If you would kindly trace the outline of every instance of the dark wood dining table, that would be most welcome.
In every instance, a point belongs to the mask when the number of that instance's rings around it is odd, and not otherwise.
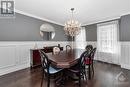
[[[78,61],[78,60],[83,52],[86,50],[84,49],[71,49],[73,50],[68,50],[60,51],[59,53],[55,54],[51,53],[47,53],[48,57],[52,64],[58,68],[64,68],[62,69],[70,68],[70,67],[75,65]],[[90,69],[90,65],[89,67],[89,71],[88,76],[89,74],[89,79],[91,79],[90,75],[91,77]]]
[[[68,50],[60,51],[60,52],[56,54],[52,53],[47,53],[48,57],[52,64],[58,68],[69,68],[77,63],[79,58],[80,58],[80,55],[86,50],[80,49],[74,49],[72,50]]]

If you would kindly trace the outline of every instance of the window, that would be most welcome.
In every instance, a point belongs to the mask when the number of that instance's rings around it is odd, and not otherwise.
[[[97,35],[98,49],[99,52],[105,52],[112,53],[116,52],[116,48],[118,37],[118,31],[117,33],[118,29],[118,21],[111,21],[113,22],[102,23],[97,25]]]

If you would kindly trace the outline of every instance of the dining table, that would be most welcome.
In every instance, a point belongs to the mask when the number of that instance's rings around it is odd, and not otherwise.
[[[78,63],[78,60],[83,52],[86,50],[84,49],[68,49],[70,50],[66,50],[60,51],[60,52],[55,54],[53,53],[47,53],[47,55],[49,59],[49,60],[51,63],[53,65],[58,68],[66,69],[71,67]],[[88,70],[89,68],[88,73],[88,78],[91,79],[90,65],[89,67]]]
[[[47,53],[48,57],[52,64],[58,68],[69,68],[77,63],[79,58],[80,58],[80,55],[86,50],[80,49],[71,49],[73,50],[68,50],[60,51],[60,52],[55,54],[53,53]]]

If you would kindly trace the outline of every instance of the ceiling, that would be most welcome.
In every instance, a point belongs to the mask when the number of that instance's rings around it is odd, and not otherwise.
[[[62,25],[70,18],[71,13],[70,8],[74,7],[75,8],[74,15],[75,19],[79,21],[82,25],[86,25],[95,23],[99,22],[106,21],[118,18],[123,15],[130,14],[130,0],[15,0],[15,6],[16,12],[24,14],[30,16],[45,20],[50,22]]]

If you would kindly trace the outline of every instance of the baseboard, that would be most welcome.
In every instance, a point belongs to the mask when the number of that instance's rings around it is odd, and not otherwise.
[[[121,64],[121,68],[130,69],[130,66],[125,64]]]
[[[26,64],[22,64],[10,67],[2,69],[0,69],[0,76],[3,75],[13,72],[23,69],[30,67],[30,63],[24,63]]]

